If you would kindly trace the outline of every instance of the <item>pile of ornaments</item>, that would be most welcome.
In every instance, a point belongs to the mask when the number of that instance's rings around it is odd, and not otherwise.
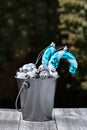
[[[19,79],[29,79],[42,78],[42,79],[49,78],[54,78],[52,77],[57,78],[59,77],[58,73],[54,67],[52,66],[47,66],[43,64],[42,64],[37,68],[35,64],[33,63],[30,63],[26,64],[19,68],[17,72],[16,71],[16,76],[15,77]]]

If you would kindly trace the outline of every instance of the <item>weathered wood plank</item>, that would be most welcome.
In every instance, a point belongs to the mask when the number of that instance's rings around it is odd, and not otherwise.
[[[57,108],[59,109],[55,108],[53,111],[53,115],[54,117],[54,113],[56,117],[60,115],[63,116],[86,116],[87,114],[87,109],[85,108]]]
[[[79,108],[80,115],[82,116],[86,116],[87,118],[87,108]]]
[[[58,130],[80,130],[78,126],[58,126]],[[83,128],[83,130],[84,130],[84,129]]]
[[[58,126],[58,130],[87,130],[87,126]]]
[[[87,128],[87,109],[80,109],[76,108],[78,109],[55,109],[53,113],[54,118],[55,118],[58,130],[86,130]]]
[[[56,127],[56,125],[54,121],[50,121],[40,122],[34,122],[21,120],[19,130],[57,130]]]
[[[62,125],[60,126],[64,125],[63,126],[65,125],[70,126],[74,125],[75,126],[85,126],[83,125],[87,126],[87,118],[82,118],[84,117],[79,118],[81,117],[68,116],[59,116],[56,121],[57,125]]]
[[[0,112],[0,130],[18,130],[19,123],[20,117],[20,113],[16,111],[11,109],[12,110],[5,109],[1,109]]]

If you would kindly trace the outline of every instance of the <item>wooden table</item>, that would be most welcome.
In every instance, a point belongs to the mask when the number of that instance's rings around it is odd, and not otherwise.
[[[0,109],[0,130],[87,130],[87,109],[85,108],[68,108],[70,109],[65,108],[61,109],[63,108],[56,108],[58,109],[53,109],[52,115],[52,119],[51,121],[39,122],[26,121],[22,119],[22,115],[21,112],[19,112],[13,109]]]

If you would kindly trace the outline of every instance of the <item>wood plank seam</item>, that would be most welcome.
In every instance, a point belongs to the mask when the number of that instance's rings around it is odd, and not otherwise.
[[[20,125],[21,119],[21,113],[20,116],[18,124],[18,130],[20,129]]]
[[[58,130],[56,119],[55,112],[54,114],[54,118],[56,129]]]

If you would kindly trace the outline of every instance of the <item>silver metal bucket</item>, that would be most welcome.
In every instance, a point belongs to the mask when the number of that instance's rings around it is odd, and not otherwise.
[[[17,101],[20,95],[20,98],[21,110],[23,117],[24,120],[33,121],[47,121],[52,119],[52,112],[54,105],[54,99],[56,83],[56,79],[54,78],[42,79],[38,78],[40,79],[33,79],[29,80],[17,79],[17,83],[18,85],[19,91],[16,101],[16,109],[17,107]]]

